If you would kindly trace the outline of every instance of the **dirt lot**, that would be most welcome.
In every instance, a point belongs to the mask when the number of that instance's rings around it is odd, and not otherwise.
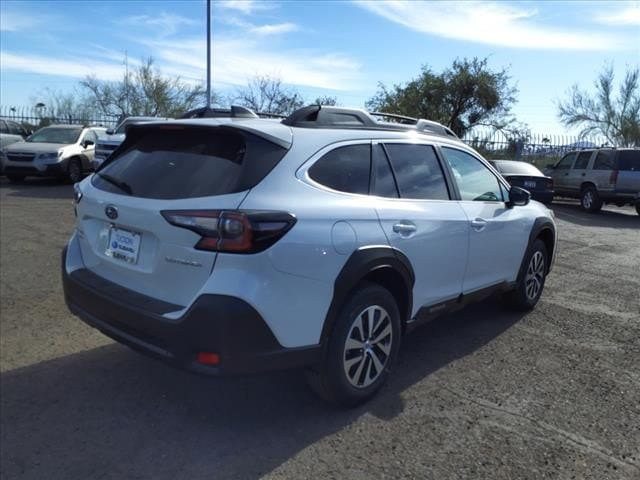
[[[300,373],[288,372],[253,378],[212,379],[174,370],[116,344],[71,316],[65,308],[60,287],[59,254],[72,229],[71,187],[38,180],[19,187],[9,186],[4,179],[0,180],[0,364],[1,448],[0,476],[4,479],[68,479],[333,478],[536,479],[547,478],[640,479],[640,218],[630,209],[608,208],[598,216],[585,215],[572,202],[554,205],[560,231],[560,253],[538,309],[524,316],[507,312],[494,300],[429,324],[406,339],[397,372],[386,389],[372,403],[352,411],[335,410],[318,401],[307,389]]]

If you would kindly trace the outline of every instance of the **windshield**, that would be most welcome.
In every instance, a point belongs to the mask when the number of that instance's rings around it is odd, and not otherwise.
[[[543,176],[542,172],[534,166],[528,163],[519,161],[502,161],[498,160],[493,162],[496,168],[500,173],[505,174],[527,175],[534,176]]]
[[[72,144],[76,142],[83,128],[66,128],[46,127],[39,130],[27,139],[26,141],[32,143],[45,143],[68,144]]]

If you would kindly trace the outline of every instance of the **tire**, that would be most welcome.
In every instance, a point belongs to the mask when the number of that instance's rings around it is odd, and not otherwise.
[[[12,183],[22,183],[25,179],[25,175],[13,175],[9,174],[11,175],[7,175],[8,180]]]
[[[600,211],[602,207],[602,202],[595,187],[589,185],[582,189],[580,199],[581,203],[581,207],[586,211],[590,213],[596,213]]]
[[[81,161],[77,158],[71,158],[67,166],[67,179],[72,183],[77,183],[81,181],[83,177],[82,166]]]
[[[507,303],[513,308],[520,311],[528,311],[533,310],[538,302],[544,288],[548,266],[548,255],[546,247],[542,240],[537,239],[528,251],[524,261],[525,269],[519,282],[514,290],[506,294]]]
[[[401,323],[399,310],[395,300],[389,291],[376,284],[367,283],[355,291],[348,302],[342,307],[332,331],[323,349],[322,359],[318,368],[307,372],[308,381],[313,390],[329,403],[345,407],[352,407],[363,403],[372,398],[383,385],[396,362],[401,340]],[[370,332],[370,322],[374,324]]]

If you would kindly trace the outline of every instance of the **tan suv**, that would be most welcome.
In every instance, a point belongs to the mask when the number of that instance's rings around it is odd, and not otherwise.
[[[602,148],[569,152],[548,172],[554,181],[555,194],[561,196],[579,198],[583,209],[592,213],[598,212],[604,203],[610,203],[618,206],[635,205],[636,210],[640,215],[640,148]]]

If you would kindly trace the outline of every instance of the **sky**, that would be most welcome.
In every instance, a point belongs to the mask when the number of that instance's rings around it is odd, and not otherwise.
[[[518,101],[513,110],[518,120],[527,124],[535,134],[571,134],[557,120],[557,101],[564,99],[572,83],[591,91],[596,77],[605,65],[612,65],[619,80],[628,68],[640,66],[640,1],[517,1],[450,1],[306,1],[212,0],[213,59],[213,90],[228,96],[256,75],[277,76],[287,85],[300,91],[309,102],[321,95],[336,96],[341,106],[361,108],[375,94],[379,81],[388,86],[405,83],[418,75],[424,65],[441,72],[457,58],[487,57],[491,69],[507,68],[518,91]],[[119,80],[123,76],[125,51],[131,68],[152,55],[162,73],[197,85],[206,79],[206,1],[194,1],[33,1],[1,0],[0,5],[0,105],[25,105],[44,100],[46,89],[61,92],[72,92],[87,74],[106,80]]]

